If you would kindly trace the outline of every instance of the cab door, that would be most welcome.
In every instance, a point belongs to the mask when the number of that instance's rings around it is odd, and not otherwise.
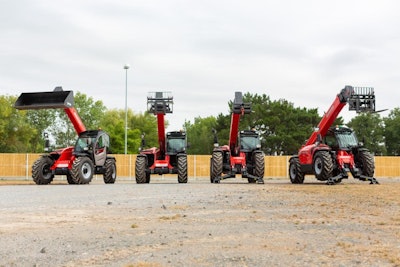
[[[103,166],[106,160],[107,155],[107,151],[106,146],[107,148],[108,139],[106,134],[100,134],[97,139],[96,142],[95,146],[94,155],[95,165],[98,166]]]

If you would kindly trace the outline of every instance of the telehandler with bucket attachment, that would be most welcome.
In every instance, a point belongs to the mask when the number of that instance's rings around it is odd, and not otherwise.
[[[91,182],[94,174],[103,174],[103,179],[106,184],[111,184],[115,182],[116,178],[116,162],[115,158],[109,155],[110,151],[110,139],[108,134],[101,130],[87,130],[74,107],[74,102],[73,91],[63,91],[62,87],[57,87],[51,92],[22,93],[13,106],[17,109],[23,110],[34,109],[53,109],[62,108],[65,112],[73,125],[78,135],[75,146],[59,149],[43,155],[35,161],[32,167],[32,177],[35,183],[39,185],[48,184],[52,182],[55,175],[66,175],[69,184],[87,184]]]

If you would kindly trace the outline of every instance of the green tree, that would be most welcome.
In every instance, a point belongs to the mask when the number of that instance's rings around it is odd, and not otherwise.
[[[389,114],[387,118],[384,118],[385,129],[384,132],[387,154],[396,156],[400,155],[400,137],[399,133],[400,125],[400,108],[394,108]]]
[[[158,146],[157,124],[155,116],[146,112],[143,114],[134,114],[132,110],[128,108],[127,115],[127,154],[137,154],[141,145],[141,137],[143,133],[144,135],[146,143],[146,147]],[[105,113],[100,122],[100,127],[110,135],[111,147],[112,152],[118,154],[123,154],[125,150],[125,110],[112,109],[105,112]]]
[[[365,147],[369,149],[373,153],[376,155],[386,155],[386,148],[384,142],[384,124],[383,120],[378,113],[360,113],[359,115],[350,120],[347,126],[354,130],[359,140],[363,142]]]
[[[243,101],[252,103],[252,113],[247,116],[245,115],[243,119],[242,127],[249,128],[254,128],[260,133],[262,140],[262,148],[267,155],[291,154],[296,153],[300,147],[310,135],[319,122],[320,118],[316,109],[310,109],[294,107],[293,103],[283,99],[271,101],[270,96],[246,93]]]
[[[56,116],[57,112],[53,109],[43,109],[41,110],[27,110],[26,115],[27,120],[29,124],[33,126],[37,130],[32,134],[31,143],[32,148],[32,152],[42,152],[44,149],[44,134],[47,130],[54,122],[56,120]]]
[[[194,123],[192,125],[189,121],[185,121],[184,125],[188,138],[189,147],[188,150],[188,154],[206,155],[210,155],[212,153],[213,145],[213,137],[212,130],[216,125],[216,118],[211,116],[210,117],[202,118],[198,117],[194,119]]]
[[[101,119],[104,115],[104,112],[107,110],[102,101],[94,101],[93,97],[88,97],[84,94],[77,92],[74,97],[75,108],[81,120],[85,126],[86,130],[94,130],[99,128]],[[77,138],[77,134],[69,118],[65,113],[63,109],[56,109],[56,118],[53,123],[49,130],[56,141],[56,146],[60,147],[64,147],[74,145]]]
[[[18,97],[12,96],[0,96],[0,141],[0,152],[5,153],[10,153],[33,152],[32,142],[34,137],[37,135],[38,131],[34,127],[34,125],[30,124],[27,119],[26,111],[22,111],[16,110],[13,106],[17,98]]]
[[[244,103],[251,103],[253,112],[240,117],[239,130],[254,129],[260,133],[263,151],[268,155],[283,154],[291,154],[296,153],[300,147],[311,134],[314,128],[318,125],[320,118],[316,109],[295,108],[292,103],[282,99],[276,101],[272,101],[269,96],[246,93],[244,96]],[[230,111],[228,115],[220,114],[215,118],[211,117],[204,119],[200,118],[196,118],[194,124],[186,122],[185,126],[187,130],[189,139],[191,144],[190,153],[210,154],[212,149],[213,138],[211,130],[214,128],[217,132],[219,145],[225,145],[229,143],[231,118],[232,101],[228,101],[228,106]],[[336,122],[343,123],[340,117]]]

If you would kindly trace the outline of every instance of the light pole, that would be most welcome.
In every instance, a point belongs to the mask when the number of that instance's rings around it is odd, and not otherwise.
[[[127,152],[127,127],[128,129],[127,122],[127,72],[130,66],[127,64],[125,64],[124,67],[126,73],[125,85],[125,134],[124,149],[124,153],[126,156]]]

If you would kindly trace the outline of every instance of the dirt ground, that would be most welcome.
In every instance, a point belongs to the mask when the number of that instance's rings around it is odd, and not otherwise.
[[[152,179],[150,184],[140,185],[130,181],[118,181],[112,185],[106,185],[97,180],[89,185],[68,185],[63,181],[45,186],[38,186],[30,182],[1,181],[0,190],[0,266],[121,266],[128,267],[171,266],[400,266],[400,179],[379,179],[381,185],[373,185],[353,179],[345,180],[340,184],[328,186],[308,176],[303,185],[293,185],[287,180],[266,180],[266,184],[249,184],[242,178],[225,180],[218,184],[210,184],[207,179],[189,179],[189,184],[178,184],[176,180]]]

